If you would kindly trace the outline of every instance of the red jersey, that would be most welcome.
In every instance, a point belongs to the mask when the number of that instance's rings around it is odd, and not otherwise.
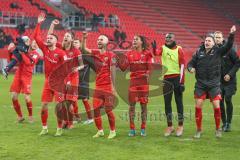
[[[45,73],[45,77],[48,78],[51,73],[67,59],[65,52],[61,49],[57,48],[54,50],[49,50],[49,49],[43,42],[40,36],[40,24],[37,24],[37,25],[34,31],[34,38],[40,49],[42,50],[43,54],[44,61]]]
[[[72,48],[69,50],[64,50],[61,44],[59,43],[58,42],[56,46],[61,49],[65,51],[67,58],[68,59],[72,59],[79,56],[80,54],[81,56],[81,54],[80,50],[76,49],[77,48]]]
[[[66,77],[65,82],[71,82],[72,85],[77,86],[79,83],[79,73],[77,72],[73,72],[71,73]],[[64,50],[66,54],[67,58],[68,61],[69,59],[69,61],[81,55],[81,54],[80,50],[79,50],[75,48],[71,48],[70,50]],[[63,49],[62,45],[58,43],[57,46],[59,48]]]
[[[15,74],[16,75],[28,78],[31,78],[32,76],[33,71],[34,67],[34,66],[38,61],[39,57],[40,58],[39,54],[35,51],[32,51],[26,54],[21,54],[22,56],[22,62],[20,63],[18,68]]]
[[[102,53],[101,54],[99,50],[93,50],[92,53],[96,58],[98,60],[101,62],[101,66],[99,70],[99,67],[97,71],[96,82],[96,87],[104,87],[104,86],[108,87],[112,85],[111,75],[111,71],[110,69],[113,64],[114,66],[116,62],[116,58],[115,54],[111,52],[106,52]]]
[[[147,78],[149,74],[149,65],[152,63],[153,59],[152,54],[148,51],[139,52],[134,50],[133,50],[131,51],[130,51],[125,54],[126,58],[126,61],[123,67],[125,70],[128,67],[130,67],[130,73],[131,71],[130,78],[131,80],[136,79]]]

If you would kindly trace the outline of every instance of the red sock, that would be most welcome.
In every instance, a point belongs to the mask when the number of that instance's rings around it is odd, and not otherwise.
[[[32,101],[28,101],[30,102],[26,102],[27,107],[29,115],[30,116],[32,116]]]
[[[63,114],[62,112],[63,112],[62,108],[59,107],[60,106],[55,106],[58,107],[56,113],[57,121],[57,126],[58,128],[62,128],[63,126],[63,116],[62,118]]]
[[[87,115],[88,119],[92,119],[91,108],[89,103],[88,100],[84,100],[81,102],[83,102]]]
[[[106,107],[105,110],[107,114],[110,127],[110,130],[113,131],[115,130],[115,117],[113,111],[112,113],[112,108],[114,107]]]
[[[113,132],[115,129],[115,117],[112,111],[107,113],[110,126],[110,128]]]
[[[68,125],[73,125],[73,109],[70,105],[68,109],[67,108],[68,120]]]
[[[144,106],[141,106],[141,111],[142,109],[141,114],[141,121],[142,119],[141,129],[145,129],[146,128],[147,114],[147,107],[144,103]],[[141,105],[143,105],[142,103]]]
[[[59,119],[57,119],[57,124],[58,128],[62,128],[63,124],[63,120]]]
[[[70,115],[72,114],[69,114],[69,108],[68,110],[67,106],[63,106],[62,111],[62,116],[65,124],[68,126],[70,122],[69,119],[70,121],[69,116]]]
[[[131,130],[135,130],[135,125],[134,121],[131,121],[130,124],[130,128]]]
[[[78,104],[76,100],[73,104],[73,113],[74,117],[78,118],[79,120],[80,118],[80,114],[78,112]]]
[[[142,122],[141,127],[141,129],[145,129],[146,127],[146,122]]]
[[[202,108],[196,106],[195,109],[195,119],[197,127],[197,130],[200,131],[202,130]]]
[[[48,113],[48,109],[42,109],[41,112],[41,114],[42,126],[47,126]]]
[[[94,118],[95,124],[98,129],[98,130],[102,130],[103,129],[102,125],[102,121],[100,113],[100,108],[98,108],[94,110]]]
[[[135,126],[134,122],[135,116],[135,107],[129,106],[129,114],[130,128],[131,130],[135,130]]]
[[[76,100],[73,104],[73,110],[74,114],[78,114],[78,105]]]
[[[12,100],[13,105],[16,112],[18,116],[19,117],[23,117],[20,104],[19,104],[18,100]]]
[[[220,127],[221,115],[221,111],[219,107],[218,108],[214,108],[214,115],[215,121],[216,129],[217,131]]]

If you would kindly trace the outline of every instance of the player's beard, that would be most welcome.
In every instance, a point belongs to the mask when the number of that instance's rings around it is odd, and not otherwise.
[[[48,48],[49,47],[53,47],[53,44],[48,42],[47,43]]]
[[[62,45],[64,49],[72,47],[71,46],[71,41],[63,41]]]
[[[103,48],[103,44],[98,44],[98,49],[102,49]]]
[[[107,44],[101,44],[99,45],[98,43],[98,49],[105,50],[106,50],[107,46]]]

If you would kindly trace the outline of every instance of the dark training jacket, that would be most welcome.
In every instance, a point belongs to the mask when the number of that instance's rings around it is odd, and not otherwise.
[[[236,73],[238,71],[239,67],[237,63],[239,58],[237,54],[235,49],[233,48],[230,50],[229,50],[227,54],[222,57],[221,66],[221,84],[224,85],[236,85],[237,82]],[[227,73],[230,77],[230,79],[227,83],[224,79],[224,77]],[[221,47],[220,45],[219,47]]]
[[[196,72],[195,76],[197,81],[196,83],[200,85],[204,85],[206,87],[211,87],[220,86],[221,74],[221,61],[223,56],[227,54],[227,53],[232,47],[234,39],[234,34],[230,34],[228,38],[228,40],[223,46],[219,47],[215,45],[207,54],[204,47],[200,47],[192,57],[192,58],[188,64],[187,67],[190,72],[191,68],[195,68]]]

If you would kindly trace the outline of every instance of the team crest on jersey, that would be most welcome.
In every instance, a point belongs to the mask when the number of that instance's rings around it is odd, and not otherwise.
[[[108,61],[108,57],[104,57],[104,61]]]
[[[58,58],[59,55],[58,54],[54,54],[54,58]]]

